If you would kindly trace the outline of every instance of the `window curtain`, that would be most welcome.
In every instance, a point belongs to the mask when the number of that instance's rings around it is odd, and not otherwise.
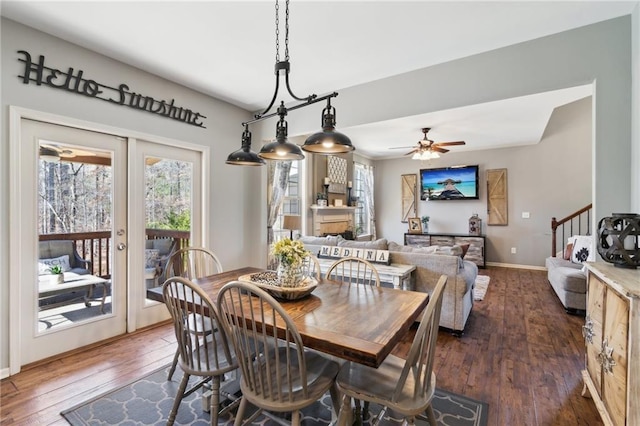
[[[364,175],[364,179],[365,183],[364,187],[365,207],[368,209],[370,225],[370,233],[372,237],[372,241],[377,239],[376,228],[375,212],[374,197],[374,183],[373,166],[365,166]]]
[[[267,241],[269,249],[274,239],[273,225],[277,219],[287,188],[292,161],[276,161],[274,166],[270,166],[269,170],[270,174],[268,182],[270,182],[270,195],[268,201]],[[278,265],[273,265],[274,261],[269,251],[268,260],[268,269],[274,269]]]

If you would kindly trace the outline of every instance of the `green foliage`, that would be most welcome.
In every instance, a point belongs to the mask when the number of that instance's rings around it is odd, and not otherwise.
[[[51,265],[49,269],[50,273],[54,275],[58,275],[63,273],[62,267],[59,265]]]
[[[148,225],[149,228],[156,229],[167,229],[189,231],[191,227],[190,222],[191,216],[189,211],[185,211],[178,213],[171,211],[167,214],[165,221],[161,222],[153,222]]]

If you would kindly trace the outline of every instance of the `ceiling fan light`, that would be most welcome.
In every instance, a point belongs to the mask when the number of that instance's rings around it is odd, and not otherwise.
[[[431,159],[435,159],[440,158],[440,155],[436,152],[431,152],[430,157]]]
[[[39,155],[40,159],[46,162],[59,162],[60,160],[60,156],[58,151],[54,149],[46,147],[40,147],[39,151]]]

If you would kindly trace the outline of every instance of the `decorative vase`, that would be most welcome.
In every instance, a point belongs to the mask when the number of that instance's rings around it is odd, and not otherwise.
[[[640,215],[636,214],[629,214],[613,213],[611,217],[605,217],[600,220],[598,224],[598,252],[602,259],[618,267],[629,268],[637,268],[640,264]]]
[[[422,233],[424,234],[428,234],[429,232],[429,227],[428,222],[422,222]]]
[[[327,200],[325,199],[318,199],[317,201],[317,205],[320,207],[327,207]]]
[[[474,213],[469,219],[469,235],[481,235],[482,225],[482,221],[479,217],[478,214]]]
[[[277,273],[280,286],[283,287],[293,288],[298,286],[302,282],[303,278],[303,271],[301,265],[293,266],[280,263],[277,270]]]

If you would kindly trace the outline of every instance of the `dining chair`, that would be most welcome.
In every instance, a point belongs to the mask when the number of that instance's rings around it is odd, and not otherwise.
[[[171,316],[178,345],[180,366],[184,373],[166,425],[173,425],[182,399],[196,390],[209,380],[211,384],[210,411],[210,425],[217,425],[219,415],[238,405],[238,399],[219,412],[221,394],[235,398],[222,392],[220,387],[221,381],[225,374],[238,368],[238,364],[223,328],[221,327],[218,312],[210,298],[202,291],[200,287],[189,280],[181,277],[171,277],[163,285],[163,298]],[[204,378],[187,391],[186,388],[192,374]]]
[[[205,276],[223,272],[223,269],[220,261],[214,253],[208,249],[203,247],[187,247],[176,251],[168,258],[165,270],[165,277],[168,278],[177,276],[186,278],[190,280],[201,278]],[[169,371],[167,380],[171,380],[178,364],[179,352],[179,348],[177,348]],[[201,333],[206,331],[200,330]]]
[[[345,257],[338,260],[331,265],[327,272],[326,277],[328,279],[374,286],[380,286],[380,278],[377,270],[373,264],[366,260],[354,257]]]
[[[305,350],[301,337],[295,324],[279,303],[265,291],[250,283],[233,281],[224,286],[218,294],[217,304],[220,315],[234,348],[240,369],[240,386],[242,393],[240,405],[236,414],[235,425],[240,426],[242,422],[249,402],[260,409],[246,421],[251,421],[261,413],[271,417],[271,413],[291,413],[291,425],[300,425],[300,410],[318,401],[326,392],[330,390],[334,410],[337,415],[339,407],[338,393],[335,385],[335,377],[339,370],[339,364],[315,352]],[[277,324],[280,330],[272,325]]]
[[[315,278],[319,282],[321,278],[321,269],[320,264],[316,256],[312,255],[308,255],[303,261],[302,268],[303,276]]]
[[[382,409],[371,424],[378,424],[388,408],[405,416],[405,423],[415,424],[415,416],[426,411],[427,417],[431,426],[436,426],[436,418],[431,404],[436,386],[436,378],[433,367],[444,288],[448,277],[442,274],[430,296],[428,304],[423,313],[421,322],[408,353],[406,360],[390,354],[377,369],[352,362],[343,364],[336,380],[338,390],[344,395],[337,425],[351,424],[351,398],[381,405]]]

